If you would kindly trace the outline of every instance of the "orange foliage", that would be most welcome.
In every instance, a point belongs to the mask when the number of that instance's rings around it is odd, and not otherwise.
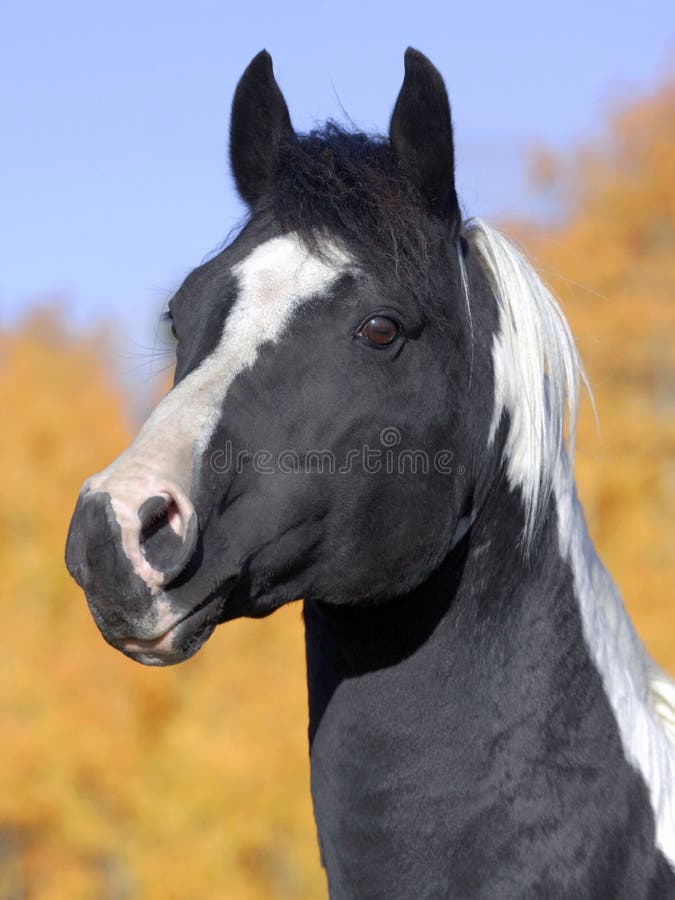
[[[67,523],[82,477],[106,465],[130,439],[121,391],[103,375],[96,339],[69,339],[54,316],[40,315],[0,339],[0,407],[4,411],[0,452],[0,576],[4,634],[0,671],[3,764],[0,768],[0,897],[59,900],[99,897],[186,898],[318,898],[326,895],[309,800],[302,628],[297,605],[260,622],[237,622],[220,629],[194,659],[173,670],[148,670],[131,663],[101,641],[78,588],[70,581],[62,561]],[[577,470],[591,529],[610,568],[616,574],[640,629],[655,656],[675,672],[675,616],[671,599],[675,562],[672,541],[675,486],[674,364],[675,204],[671,175],[675,161],[675,91],[671,87],[626,111],[615,124],[608,150],[581,154],[572,169],[573,210],[565,227],[542,236],[522,225],[513,228],[540,261],[571,318],[595,391],[603,436],[600,443],[587,408],[581,419]],[[540,183],[559,176],[541,155]]]
[[[150,670],[131,663],[105,644],[95,628],[82,595],[63,568],[63,551],[68,519],[83,476],[99,469],[122,450],[132,436],[123,416],[124,397],[102,374],[96,341],[69,340],[54,316],[40,315],[13,334],[0,336],[0,403],[4,413],[0,457],[0,596],[3,600],[4,634],[0,680],[3,714],[1,732],[3,763],[0,767],[0,898],[25,897],[36,900],[89,900],[93,897],[189,898],[318,898],[325,893],[309,799],[303,645],[299,607],[293,606],[266,622],[239,622],[219,630],[195,659],[174,670]]]
[[[577,470],[580,494],[593,536],[605,562],[619,584],[638,629],[656,659],[675,674],[675,548],[673,538],[675,515],[675,232],[675,84],[669,83],[653,96],[624,110],[616,117],[607,142],[598,149],[583,149],[569,165],[566,186],[572,209],[568,220],[561,228],[545,233],[522,224],[512,224],[510,230],[526,246],[560,299],[569,318],[594,391],[599,421],[599,433],[589,403],[583,408],[578,435]]]

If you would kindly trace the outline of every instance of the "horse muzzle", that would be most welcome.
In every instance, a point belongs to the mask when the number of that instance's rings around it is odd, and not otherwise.
[[[66,547],[66,564],[72,577],[84,589],[91,612],[103,636],[110,644],[135,659],[150,664],[163,664],[180,661],[195,652],[186,632],[203,631],[203,607],[185,610],[175,607],[165,590],[184,573],[196,550],[199,532],[197,516],[189,499],[178,487],[167,482],[148,484],[146,479],[118,484],[106,482],[97,483],[95,475],[82,489],[71,520]]]

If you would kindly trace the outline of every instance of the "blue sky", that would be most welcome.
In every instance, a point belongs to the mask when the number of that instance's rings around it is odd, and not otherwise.
[[[666,75],[675,39],[675,12],[666,0],[566,0],[560,4],[523,0],[468,2],[315,0],[237,3],[209,0],[118,0],[114,3],[6,0],[0,21],[1,142],[0,216],[3,236],[0,249],[0,322],[10,320],[42,298],[67,297],[69,315],[75,324],[118,315],[131,339],[145,342],[163,302],[191,268],[220,243],[243,213],[229,178],[226,152],[229,107],[236,81],[251,57],[264,46],[270,51],[296,127],[305,130],[328,116],[342,117],[341,105],[360,126],[384,130],[403,76],[403,50],[409,43],[429,55],[444,75],[450,93],[456,130],[459,186],[466,212],[490,217],[536,210],[523,180],[524,150],[533,140],[564,149],[597,132],[616,99],[645,92]]]

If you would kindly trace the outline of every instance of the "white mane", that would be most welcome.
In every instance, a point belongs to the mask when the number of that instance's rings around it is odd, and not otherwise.
[[[527,550],[556,480],[564,474],[562,450],[565,446],[564,432],[566,413],[569,433],[568,456],[573,462],[575,433],[580,379],[587,383],[569,326],[556,300],[526,259],[506,237],[479,219],[470,219],[465,226],[466,237],[480,259],[499,306],[500,328],[495,338],[493,354],[496,395],[489,440],[494,440],[504,409],[510,414],[510,424],[505,451],[505,460],[511,485],[520,487],[525,508],[524,544]]]
[[[526,519],[524,540],[527,551],[545,504],[553,493],[556,502],[561,553],[571,565],[585,640],[615,717],[626,757],[648,785],[656,826],[656,843],[675,867],[675,682],[662,672],[649,657],[633,627],[616,586],[602,564],[589,537],[574,485],[573,456],[579,382],[587,383],[571,332],[560,307],[524,256],[504,236],[477,218],[466,223],[465,234],[480,260],[499,305],[500,328],[493,345],[495,400],[490,436],[493,441],[504,409],[509,413],[510,425],[505,450],[505,461],[510,484],[521,489]],[[569,450],[565,447],[564,428],[567,414]]]

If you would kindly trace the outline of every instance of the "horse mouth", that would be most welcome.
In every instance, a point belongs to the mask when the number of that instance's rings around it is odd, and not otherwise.
[[[199,605],[189,613],[171,624],[168,629],[156,637],[149,639],[130,637],[114,641],[114,647],[133,660],[149,666],[164,666],[173,665],[188,659],[195,654],[208,639],[218,623],[216,609],[218,602],[222,603],[221,598],[216,598]]]

